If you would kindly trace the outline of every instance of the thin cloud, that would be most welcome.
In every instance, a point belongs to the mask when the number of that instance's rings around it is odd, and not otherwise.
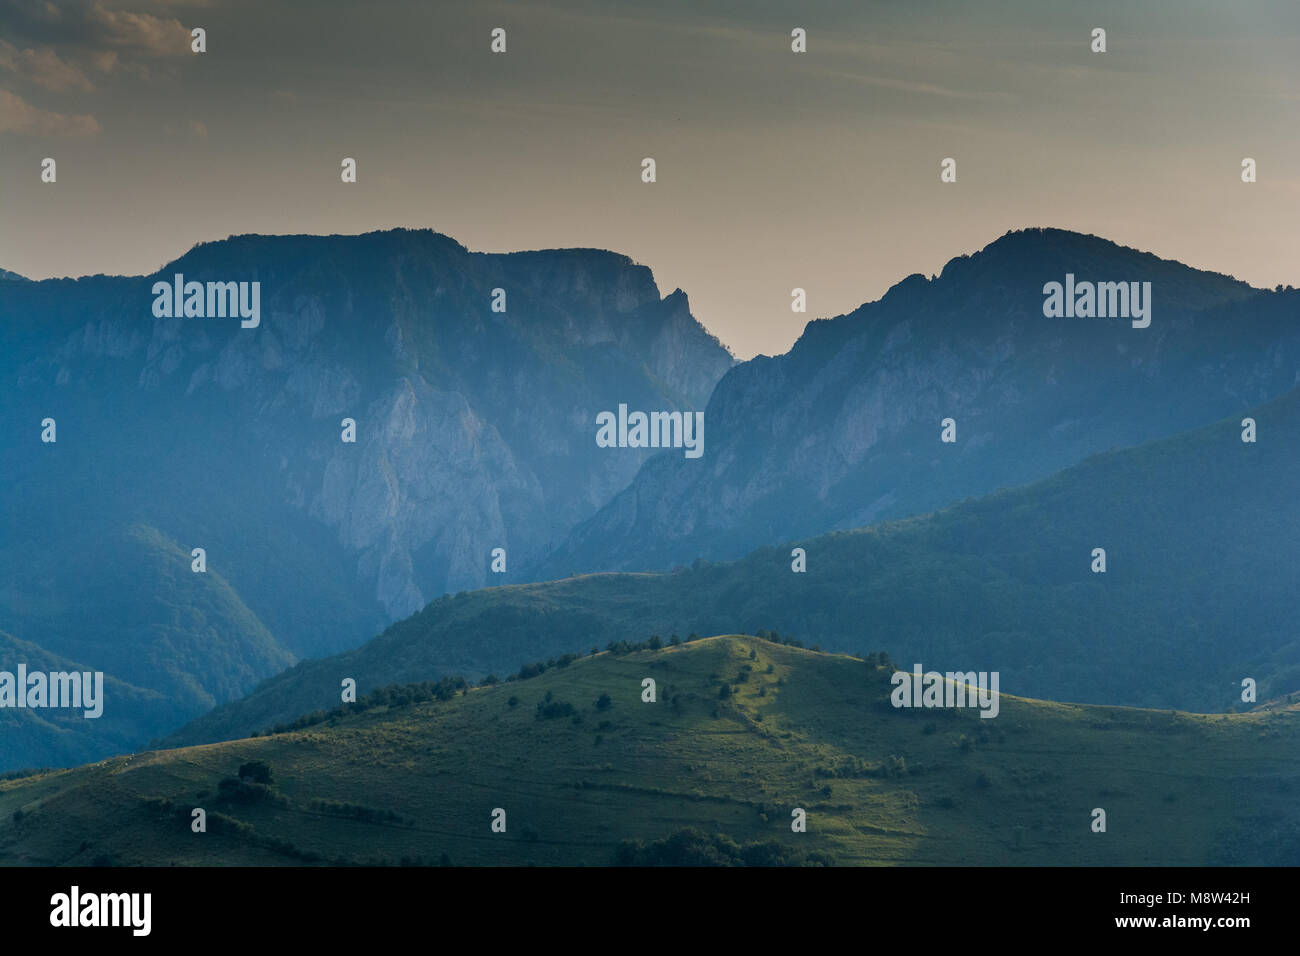
[[[0,89],[0,132],[9,132],[21,135],[76,137],[95,136],[101,132],[100,123],[92,116],[87,114],[73,115],[44,110],[29,103],[20,96],[7,90]]]
[[[189,52],[190,31],[175,18],[161,18],[151,14],[109,9],[101,3],[95,3],[88,12],[87,21],[95,32],[94,39],[110,46],[147,51],[161,55],[181,55]]]
[[[17,73],[44,88],[56,92],[71,90],[90,91],[95,88],[83,71],[74,64],[61,58],[50,48],[20,50],[4,40],[0,40],[0,68]]]
[[[61,3],[24,0],[0,0],[0,31],[11,38],[18,39],[37,47],[56,46],[66,55],[70,48],[92,52],[107,49],[119,49],[164,56],[179,56],[189,52],[190,31],[175,17],[122,9],[99,0],[69,0]]]

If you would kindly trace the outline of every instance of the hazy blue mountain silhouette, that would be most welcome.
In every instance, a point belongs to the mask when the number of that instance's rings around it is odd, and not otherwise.
[[[1300,291],[1269,292],[1093,237],[1054,229],[1032,229],[1007,234],[979,252],[950,261],[936,279],[908,276],[879,300],[838,318],[812,321],[788,354],[740,363],[721,380],[706,410],[707,453],[695,462],[670,453],[649,460],[632,483],[529,575],[540,580],[590,570],[662,569],[694,560],[735,558],[765,544],[929,511],[953,501],[1045,477],[1096,452],[1177,433],[1280,395],[1300,382]],[[1149,328],[1135,330],[1126,319],[1044,318],[1042,286],[1070,274],[1088,281],[1152,281],[1153,318]],[[940,422],[948,416],[956,420],[957,443],[940,443]]]
[[[243,236],[200,245],[150,276],[4,282],[0,287],[0,483],[7,493],[0,517],[0,628],[47,651],[98,667],[135,686],[160,692],[187,717],[236,696],[301,655],[319,655],[355,645],[444,592],[487,584],[491,549],[506,548],[509,582],[627,484],[648,453],[629,448],[614,456],[595,446],[595,415],[620,400],[655,409],[700,409],[733,358],[693,317],[681,291],[661,297],[649,270],[611,252],[578,249],[482,255],[432,231],[395,230],[358,236]],[[261,325],[243,330],[238,318],[154,318],[152,284],[177,273],[198,281],[261,281]],[[206,548],[208,575],[192,574],[190,550]],[[57,420],[57,443],[41,443],[41,421]],[[357,422],[356,444],[339,440],[344,417]],[[506,290],[506,312],[490,309],[495,288]]]

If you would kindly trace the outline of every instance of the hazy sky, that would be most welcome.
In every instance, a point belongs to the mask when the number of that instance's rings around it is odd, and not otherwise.
[[[912,272],[930,273],[1015,227],[1048,225],[1088,232],[1263,285],[1300,284],[1300,7],[1296,0],[973,0],[726,2],[699,0],[336,2],[133,0],[0,0],[0,266],[31,277],[150,272],[198,242],[240,233],[353,233],[394,226],[430,227],[484,252],[585,245],[621,251],[652,269],[663,293],[683,287],[697,317],[741,357],[786,351],[808,319],[847,312]],[[340,160],[358,159],[358,183],[340,183]],[[207,53],[191,54],[189,29],[207,29]],[[790,289],[808,292],[808,315],[790,312]],[[58,183],[40,183],[41,159],[57,159]],[[790,30],[807,29],[808,53],[790,52]],[[1243,185],[1239,163],[1255,157],[1260,181]],[[1089,51],[1093,27],[1107,29],[1108,53]],[[507,53],[489,52],[492,28],[507,29]],[[957,183],[939,182],[942,158],[957,159]],[[640,163],[656,158],[658,182],[641,183]]]

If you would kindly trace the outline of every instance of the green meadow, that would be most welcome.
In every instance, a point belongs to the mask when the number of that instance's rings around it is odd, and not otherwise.
[[[675,834],[688,863],[702,839],[753,850],[748,859],[842,865],[1110,865],[1295,864],[1300,862],[1300,712],[1293,703],[1241,714],[1212,715],[1047,702],[1003,694],[997,718],[980,718],[978,709],[900,709],[889,704],[891,666],[734,634],[626,654],[607,651],[552,666],[539,675],[454,691],[445,699],[371,706],[362,712],[323,714],[301,729],[215,744],[149,752],[0,782],[0,863],[8,865],[402,865],[596,865],[664,859],[650,851]],[[270,783],[239,782],[240,768],[261,763]],[[1092,832],[1094,807],[1106,810],[1106,833]],[[207,832],[192,832],[192,810],[206,811]],[[806,811],[806,833],[791,832],[794,809]],[[654,679],[658,700],[642,702],[644,679]],[[491,830],[496,808],[505,810],[505,833]]]

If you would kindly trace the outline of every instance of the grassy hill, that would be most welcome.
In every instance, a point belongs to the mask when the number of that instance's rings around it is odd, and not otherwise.
[[[807,573],[791,573],[791,545],[761,549],[738,562],[698,565],[675,573],[590,575],[528,586],[492,588],[444,597],[354,651],[303,663],[262,683],[250,696],[213,711],[165,740],[171,746],[244,736],[336,702],[340,677],[353,676],[363,691],[392,683],[510,672],[528,661],[661,634],[778,631],[836,651],[885,648],[906,667],[918,660],[931,667],[1001,671],[1005,689],[1048,699],[1218,712],[1239,705],[1240,679],[1254,677],[1263,700],[1300,689],[1300,637],[1290,600],[1300,569],[1300,390],[1252,411],[1260,432],[1256,444],[1241,442],[1240,415],[1177,437],[1100,455],[1041,482],[961,503],[931,515],[806,540]],[[1091,551],[1106,548],[1107,573],[1091,573]]]
[[[888,702],[890,668],[851,657],[814,652],[753,637],[723,636],[658,650],[597,654],[554,666],[537,676],[456,692],[447,683],[437,689],[445,699],[401,703],[413,690],[386,694],[389,704],[326,717],[295,732],[106,760],[94,765],[0,783],[0,864],[276,864],[327,863],[590,864],[656,859],[806,861],[842,864],[1300,864],[1300,825],[1294,797],[1300,784],[1300,714],[1293,710],[1212,716],[1042,702],[1003,695],[996,719],[979,718],[977,710],[894,709]],[[270,767],[270,786],[227,781],[253,760]],[[188,824],[194,806],[208,811],[208,833],[194,834]],[[1099,806],[1109,815],[1107,833],[1090,832],[1091,812]],[[807,810],[807,833],[791,833],[791,810]],[[506,833],[490,832],[493,808],[506,809]],[[658,702],[640,701],[645,677],[657,681]]]

